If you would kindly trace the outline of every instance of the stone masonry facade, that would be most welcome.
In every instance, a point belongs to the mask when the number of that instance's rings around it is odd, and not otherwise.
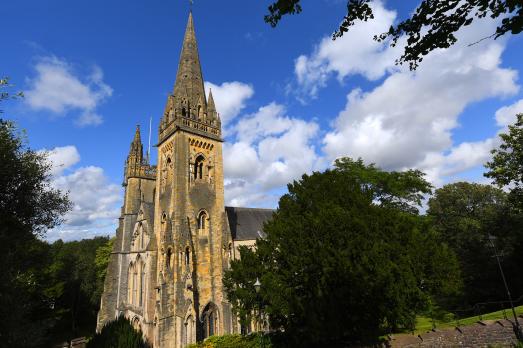
[[[136,130],[125,165],[124,178],[125,195],[113,250],[111,254],[98,317],[97,329],[120,315],[126,316],[137,329],[141,329],[148,342],[154,347],[179,348],[216,334],[237,333],[247,328],[240,328],[222,287],[222,278],[232,259],[236,258],[238,245],[253,245],[257,238],[263,237],[263,223],[272,216],[273,210],[229,207],[224,207],[224,190],[221,123],[211,92],[205,93],[192,14],[189,14],[173,92],[168,96],[158,133],[158,164],[150,165],[148,156],[144,157],[139,125]]]

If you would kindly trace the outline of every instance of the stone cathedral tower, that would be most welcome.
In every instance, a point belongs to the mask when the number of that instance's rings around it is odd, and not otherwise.
[[[158,164],[154,166],[144,159],[139,126],[136,131],[125,166],[124,181],[125,195],[115,241],[106,276],[98,319],[98,331],[107,323],[122,314],[130,319],[135,327],[141,329],[145,337],[153,347],[179,348],[213,335],[250,331],[248,327],[241,328],[223,291],[222,278],[232,259],[236,258],[238,245],[253,245],[257,238],[263,238],[263,223],[272,216],[272,210],[224,206],[224,189],[221,123],[211,92],[206,98],[192,14],[189,14],[173,92],[168,97],[160,123],[158,138]]]
[[[190,336],[185,339],[190,341],[194,335],[197,339],[230,330],[224,319],[229,316],[230,310],[225,302],[222,289],[223,257],[223,245],[227,243],[223,232],[225,219],[222,156],[221,123],[211,96],[206,100],[192,17],[190,13],[187,25],[173,94],[169,96],[160,125],[158,148],[158,180],[156,184],[155,220],[161,222],[155,225],[155,233],[158,243],[158,277],[165,286],[160,289],[160,304],[157,309],[160,330],[163,334],[160,340],[184,339],[183,332]]]

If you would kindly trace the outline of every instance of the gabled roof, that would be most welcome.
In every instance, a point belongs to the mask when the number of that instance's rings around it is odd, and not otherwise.
[[[275,211],[274,209],[269,209],[236,207],[225,207],[226,214],[231,232],[233,240],[254,240],[260,238],[264,238],[266,235],[263,230],[264,223],[270,219]]]

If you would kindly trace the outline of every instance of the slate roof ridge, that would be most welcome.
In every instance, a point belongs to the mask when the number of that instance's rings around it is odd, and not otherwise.
[[[230,208],[240,210],[251,210],[268,211],[275,211],[278,209],[274,208],[255,208],[247,207],[229,206],[225,206],[225,208]]]

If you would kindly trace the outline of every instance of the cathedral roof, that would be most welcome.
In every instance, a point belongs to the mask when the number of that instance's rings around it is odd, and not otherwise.
[[[229,224],[231,233],[233,240],[254,240],[260,238],[264,238],[266,235],[263,230],[264,223],[270,219],[275,211],[271,209],[249,208],[237,207],[225,207],[226,214]]]

